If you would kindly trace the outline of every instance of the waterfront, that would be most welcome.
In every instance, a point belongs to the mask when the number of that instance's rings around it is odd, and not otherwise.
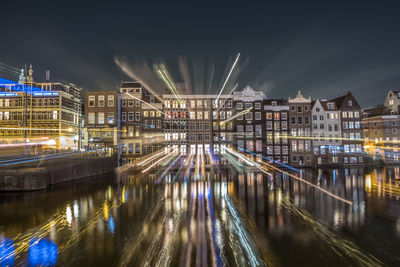
[[[194,179],[193,172],[190,177],[177,175],[177,171],[170,171],[160,180],[160,173],[154,172],[143,176],[132,174],[109,176],[56,187],[46,192],[18,193],[2,194],[0,206],[0,248],[1,266],[31,264],[74,266],[126,266],[193,265],[202,266],[214,264],[219,266],[272,265],[290,266],[295,265],[319,266],[358,265],[397,265],[400,261],[398,254],[400,250],[400,187],[398,166],[374,169],[358,168],[314,171],[306,170],[300,176],[343,198],[353,201],[352,206],[331,197],[301,182],[280,174],[269,175],[249,171],[242,173],[240,169],[222,168],[217,172],[211,169]]]

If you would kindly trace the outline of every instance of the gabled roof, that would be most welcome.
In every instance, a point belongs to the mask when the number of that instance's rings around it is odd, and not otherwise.
[[[371,117],[383,115],[391,115],[392,113],[392,111],[388,108],[382,105],[377,106],[372,108],[370,108],[363,110],[363,112],[364,116],[369,117]]]
[[[357,101],[350,91],[348,93],[344,95],[334,99],[327,101],[330,102],[334,102],[337,106],[338,109],[341,109],[344,104],[345,104],[344,101],[346,98],[350,98],[355,101],[356,106],[360,107]]]

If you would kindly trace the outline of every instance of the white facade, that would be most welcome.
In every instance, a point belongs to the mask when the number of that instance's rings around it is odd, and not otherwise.
[[[316,146],[338,145],[342,144],[341,139],[341,134],[340,111],[336,107],[335,103],[331,102],[316,100],[312,108],[312,131],[314,139],[313,143],[315,147]],[[323,106],[321,102],[324,104]]]

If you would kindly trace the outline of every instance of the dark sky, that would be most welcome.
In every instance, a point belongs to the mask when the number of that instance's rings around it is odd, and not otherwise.
[[[175,81],[180,83],[183,79],[178,67],[178,58],[183,56],[187,60],[193,89],[197,92],[218,92],[237,53],[241,53],[239,64],[229,86],[238,81],[240,89],[247,85],[266,92],[269,98],[294,96],[299,88],[308,96],[323,98],[333,98],[351,90],[364,108],[381,103],[389,89],[400,89],[400,25],[399,6],[382,1],[350,3],[337,1],[328,2],[282,1],[233,2],[207,1],[176,3],[168,1],[157,2],[147,1],[78,1],[12,1],[2,1],[0,23],[0,63],[19,68],[33,62],[36,80],[43,80],[45,68],[50,68],[53,81],[72,82],[88,90],[111,89],[116,88],[121,80],[130,80],[113,61],[115,56],[126,59],[134,70],[160,61],[165,62]],[[17,76],[0,69],[0,77],[18,80]],[[144,80],[157,78],[144,75]]]

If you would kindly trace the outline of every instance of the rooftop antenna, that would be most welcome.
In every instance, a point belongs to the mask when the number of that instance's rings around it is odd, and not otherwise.
[[[49,82],[50,80],[50,70],[48,69],[46,69],[46,82]]]

